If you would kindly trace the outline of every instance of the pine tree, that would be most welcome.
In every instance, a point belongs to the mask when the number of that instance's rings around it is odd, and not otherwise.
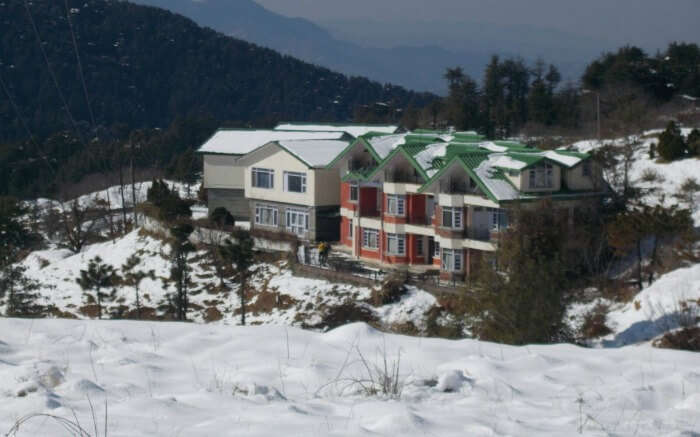
[[[114,298],[115,290],[110,293],[105,293],[101,290],[114,286],[118,278],[113,267],[103,262],[100,256],[96,256],[89,261],[88,270],[81,270],[80,277],[75,281],[80,285],[84,292],[84,296],[97,302],[98,312],[98,319],[102,319],[103,307],[103,302],[112,300]],[[95,292],[94,296],[91,292]]]
[[[680,158],[684,156],[686,148],[686,145],[679,127],[674,121],[670,121],[667,126],[666,130],[659,136],[658,152],[661,158],[667,161],[672,161]]]
[[[690,177],[684,180],[679,188],[678,192],[674,196],[679,200],[687,204],[692,214],[696,211],[697,207],[697,198],[700,193],[700,184],[696,178]]]
[[[563,224],[549,203],[545,203],[532,211],[513,211],[513,225],[501,235],[494,262],[484,262],[480,268],[476,280],[479,291],[478,302],[471,310],[476,321],[472,327],[473,332],[481,339],[512,344],[545,343],[566,340],[567,332],[563,319],[566,303],[567,280],[565,275],[566,267],[562,259],[563,243],[566,238]]]
[[[700,130],[694,128],[689,134],[686,140],[688,153],[691,156],[700,157]]]
[[[0,296],[7,296],[6,316],[11,317],[38,317],[41,313],[41,307],[35,303],[39,295],[35,291],[40,287],[37,282],[25,276],[26,267],[18,265],[9,265],[0,272]]]
[[[235,243],[230,240],[226,241],[222,249],[222,257],[228,265],[232,265],[235,267],[230,271],[238,278],[239,286],[239,295],[241,306],[241,325],[245,325],[245,321],[246,311],[245,306],[246,300],[245,291],[249,279],[252,273],[250,269],[254,262],[253,251],[254,241],[249,232],[239,229],[234,232],[233,236],[236,241]]]
[[[175,316],[177,320],[186,320],[188,307],[188,294],[191,283],[190,278],[190,269],[188,263],[189,254],[194,251],[194,247],[188,240],[190,235],[194,229],[190,223],[182,223],[169,228],[173,237],[171,243],[171,261],[170,280],[175,283],[176,292],[172,299],[176,312]]]
[[[152,269],[148,271],[136,270],[136,267],[141,264],[141,259],[136,254],[132,254],[121,267],[125,284],[134,287],[135,291],[135,301],[137,312],[137,318],[141,318],[140,286],[140,284],[145,278],[155,279],[155,273]]]

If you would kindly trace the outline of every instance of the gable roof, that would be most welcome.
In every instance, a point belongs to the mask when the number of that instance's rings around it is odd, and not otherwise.
[[[346,132],[356,138],[369,133],[374,132],[388,134],[398,133],[399,127],[395,125],[365,124],[355,124],[349,123],[345,124],[337,123],[314,123],[292,122],[282,122],[275,127],[274,130],[301,131],[323,131],[327,132],[334,131],[339,131]]]
[[[316,140],[340,140],[348,137],[348,134],[342,131],[295,131],[273,130],[251,129],[218,129],[197,151],[198,153],[213,154],[240,155],[244,155],[272,141],[287,140],[315,139]]]
[[[285,140],[272,142],[290,153],[310,168],[324,168],[336,158],[348,145],[348,141],[330,140]]]

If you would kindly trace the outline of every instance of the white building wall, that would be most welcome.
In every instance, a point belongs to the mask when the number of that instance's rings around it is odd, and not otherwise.
[[[239,157],[235,155],[209,155],[205,154],[203,157],[203,178],[204,188],[239,189],[244,189],[244,167],[236,162]]]

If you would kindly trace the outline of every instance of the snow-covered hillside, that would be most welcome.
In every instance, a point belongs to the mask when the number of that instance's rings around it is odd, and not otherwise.
[[[605,144],[620,145],[634,140],[640,143],[630,170],[631,181],[643,188],[655,188],[654,193],[647,200],[651,203],[663,201],[667,205],[679,203],[674,197],[682,183],[688,178],[694,178],[700,183],[700,158],[688,158],[666,163],[650,159],[649,154],[651,143],[658,143],[658,136],[663,130],[651,130],[645,132],[641,135],[623,139],[604,140],[600,142],[596,140],[586,140],[573,143],[569,147],[582,152],[589,152],[600,147]],[[651,184],[643,181],[643,174],[652,170],[661,176],[662,180]],[[700,207],[693,215],[695,225],[700,227]],[[684,127],[681,131],[684,136],[688,135],[692,129]],[[696,202],[700,204],[700,193]],[[686,207],[689,205],[680,205]]]
[[[249,322],[255,324],[282,324],[296,326],[323,327],[323,317],[348,302],[365,309],[381,323],[387,326],[410,322],[420,330],[424,323],[425,313],[437,302],[433,296],[412,286],[400,302],[377,308],[363,302],[370,298],[371,289],[362,287],[294,276],[284,262],[261,264],[253,267],[256,272],[251,282],[248,293]],[[33,252],[21,263],[27,268],[26,276],[39,282],[40,304],[55,306],[58,314],[84,318],[92,316],[84,294],[76,280],[94,256],[100,256],[105,263],[119,269],[129,256],[136,254],[143,260],[136,270],[155,271],[155,280],[146,278],[141,284],[140,291],[144,314],[163,314],[159,308],[167,303],[167,294],[174,292],[174,285],[165,281],[170,274],[169,246],[161,240],[136,230],[121,238],[88,246],[80,253],[74,254],[68,250],[56,248]],[[230,291],[223,292],[218,288],[219,280],[204,251],[191,255],[192,280],[193,284],[190,294],[190,310],[187,318],[196,322],[237,323],[240,306],[237,284],[229,284]],[[135,309],[135,288],[123,285],[116,287],[115,299],[108,307],[108,312],[120,311],[126,313]],[[0,304],[0,314],[5,312]]]
[[[586,435],[687,436],[700,434],[700,378],[698,353],[654,349],[648,345],[609,350],[584,349],[568,345],[513,347],[470,340],[455,341],[386,335],[360,323],[347,325],[324,334],[277,326],[239,327],[145,322],[0,319],[0,433],[7,432],[20,417],[37,412],[76,420],[91,433],[94,425],[89,403],[94,404],[96,426],[102,436],[106,402],[109,436],[436,436],[546,436]],[[399,397],[367,393],[370,373],[386,359],[389,367],[399,360]],[[45,417],[36,417],[22,426],[16,436],[69,435],[57,422]]]
[[[568,313],[574,327],[580,326],[583,321],[583,316],[598,305],[603,305],[609,308],[606,319],[606,324],[612,332],[610,334],[592,341],[592,346],[607,347],[615,347],[649,341],[669,331],[679,328],[687,318],[700,316],[700,263],[690,267],[674,270],[660,277],[652,284],[637,294],[629,303],[617,303],[604,299],[597,299],[591,302],[573,304]],[[700,367],[700,354],[697,363]]]

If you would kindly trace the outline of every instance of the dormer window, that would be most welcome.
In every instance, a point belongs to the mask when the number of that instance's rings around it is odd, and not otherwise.
[[[554,188],[554,183],[553,168],[552,164],[545,162],[534,167],[529,170],[529,189]]]

